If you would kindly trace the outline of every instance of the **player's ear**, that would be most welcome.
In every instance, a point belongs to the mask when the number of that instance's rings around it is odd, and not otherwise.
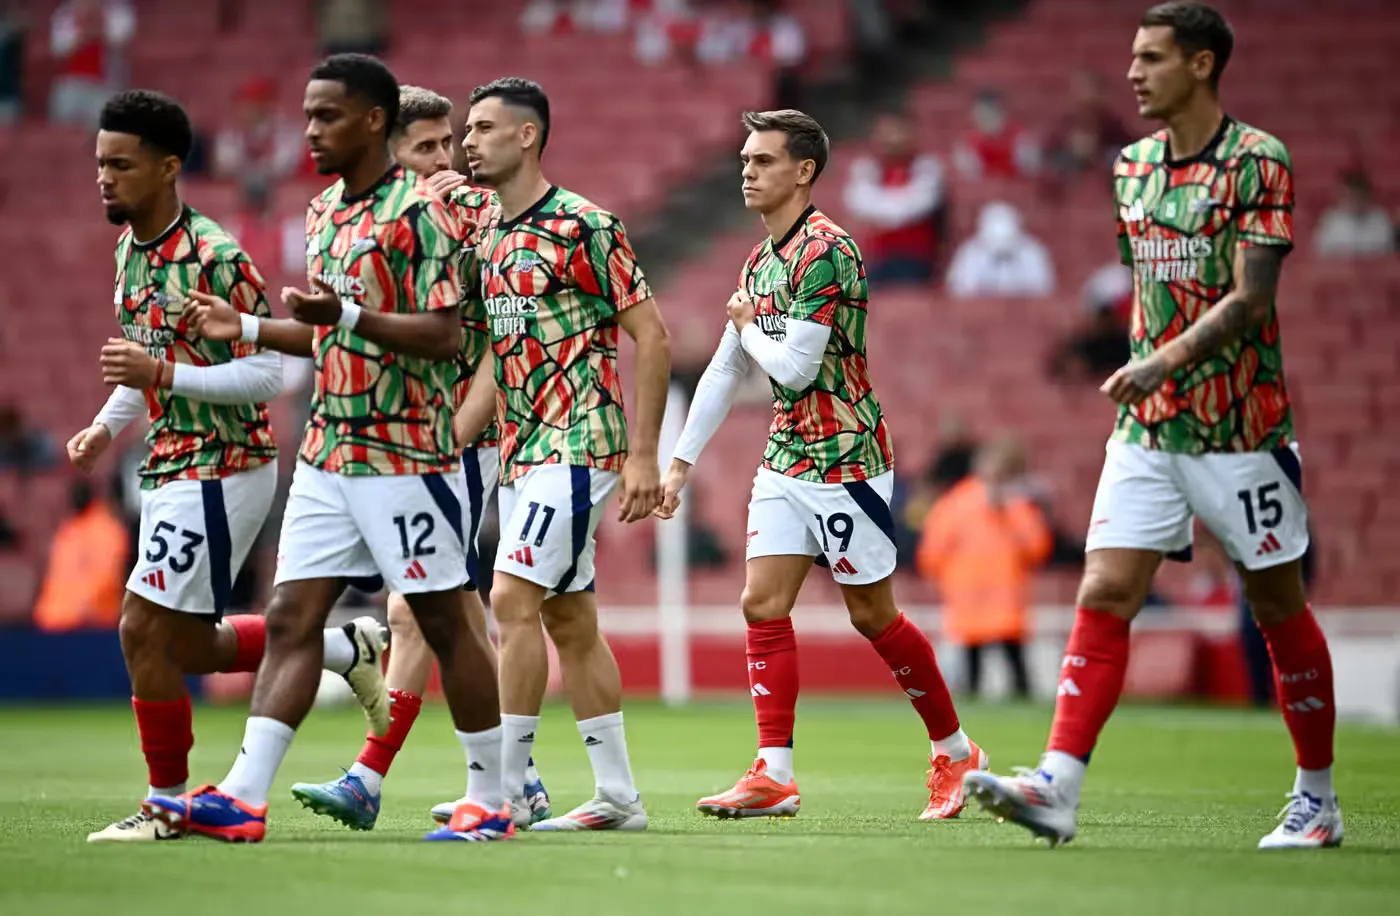
[[[533,147],[537,148],[540,135],[540,129],[537,123],[530,119],[526,119],[522,122],[520,135],[522,151]]]
[[[1196,53],[1192,58],[1190,64],[1192,75],[1197,81],[1208,81],[1215,66],[1215,56],[1213,51],[1203,50]]]
[[[385,111],[382,107],[374,106],[368,110],[367,115],[368,122],[371,132],[383,130],[387,124]]]
[[[161,166],[161,171],[162,179],[166,182],[172,182],[176,180],[181,172],[182,164],[178,157],[171,155],[163,158]]]
[[[799,162],[797,178],[797,184],[800,186],[811,186],[814,180],[816,168],[816,164],[814,160],[810,159],[804,159]]]

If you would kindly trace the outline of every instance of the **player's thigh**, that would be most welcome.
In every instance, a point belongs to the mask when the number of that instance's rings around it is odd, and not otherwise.
[[[590,590],[555,595],[544,601],[541,608],[542,621],[555,646],[574,647],[587,645],[596,639],[599,632],[596,593]]]
[[[176,480],[142,493],[142,509],[137,562],[127,582],[127,590],[163,608],[219,619],[227,605],[235,576],[258,536],[274,497],[277,481],[275,464],[269,463],[215,481]]]
[[[386,586],[404,596],[423,629],[426,614],[446,613],[449,607],[460,610],[459,595],[438,601],[418,596],[461,589],[467,578],[463,522],[463,496],[461,475],[452,472],[415,475],[395,475],[344,477],[340,482],[356,528]]]
[[[1192,510],[1219,540],[1229,556],[1247,570],[1261,570],[1293,563],[1301,558],[1309,546],[1308,515],[1302,492],[1302,468],[1296,451],[1290,447],[1267,452],[1257,452],[1178,456],[1179,469]]]
[[[805,523],[821,551],[819,564],[829,568],[835,581],[843,587],[870,585],[889,578],[894,571],[896,563],[895,531],[891,503],[895,472],[889,471],[873,479],[846,483],[820,483],[784,478],[780,486],[790,491],[793,501],[799,506]]]
[[[501,527],[494,570],[543,588],[548,596],[593,589],[595,573],[596,531],[608,499],[617,486],[617,473],[567,465],[544,465],[533,468],[500,491]]]
[[[132,591],[127,591],[123,597],[119,627],[119,638],[128,671],[134,675],[150,666],[164,667],[172,664],[183,669],[205,670],[209,661],[217,658],[217,621],[215,615],[191,613],[162,606]]]
[[[293,474],[279,536],[275,585],[280,593],[286,584],[292,593],[306,590],[292,587],[297,582],[321,580],[349,580],[359,582],[372,592],[382,585],[375,559],[361,535],[343,487],[344,475],[335,474],[298,461]]]
[[[499,479],[498,450],[495,446],[463,450],[461,469],[462,482],[464,539],[468,580],[466,587],[470,590],[476,590],[480,573],[479,533],[491,498],[496,491]]]
[[[1086,543],[1086,551],[1123,550],[1185,555],[1192,543],[1192,515],[1188,499],[1177,476],[1172,454],[1112,440],[1106,446],[1104,463],[1094,501]],[[1108,567],[1116,569],[1124,564],[1110,559]]]

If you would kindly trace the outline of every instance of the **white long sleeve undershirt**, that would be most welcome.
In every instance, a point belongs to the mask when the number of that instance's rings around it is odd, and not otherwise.
[[[782,342],[769,337],[755,324],[747,325],[740,337],[744,350],[774,381],[797,392],[804,391],[817,379],[832,327],[818,323],[788,318],[785,324],[785,338]]]
[[[283,391],[283,367],[281,354],[271,351],[263,351],[251,356],[212,366],[199,366],[175,363],[171,391],[176,395],[209,403],[230,405],[265,402],[278,396]],[[118,385],[93,421],[105,426],[114,437],[146,410],[145,396],[141,390]]]
[[[748,368],[749,359],[741,343],[740,336],[731,323],[726,322],[723,335],[715,353],[699,381],[680,436],[675,447],[674,458],[694,466],[702,452],[729,412],[739,384]]]

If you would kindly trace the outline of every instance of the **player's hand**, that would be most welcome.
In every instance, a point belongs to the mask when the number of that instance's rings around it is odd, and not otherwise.
[[[659,468],[655,456],[632,453],[627,459],[621,474],[622,497],[618,516],[620,521],[631,523],[650,516],[661,503],[662,493]]]
[[[242,324],[239,312],[224,299],[198,290],[188,292],[190,321],[194,332],[205,340],[231,342],[240,340],[242,335]]]
[[[100,362],[104,383],[112,386],[123,385],[138,389],[156,387],[159,362],[149,355],[139,344],[121,339],[108,339],[101,352]]]
[[[1149,397],[1163,385],[1168,375],[1166,363],[1155,354],[1143,359],[1134,359],[1118,370],[1100,387],[1100,391],[1117,403],[1130,406],[1138,404]]]
[[[293,318],[305,324],[327,326],[336,324],[341,317],[342,309],[340,296],[332,288],[319,278],[313,279],[314,291],[309,293],[292,287],[284,287],[281,292],[281,300],[289,309]]]
[[[662,497],[660,505],[654,510],[654,514],[661,519],[672,519],[681,502],[681,493],[687,483],[692,466],[685,462],[673,459],[662,482]]]
[[[736,330],[741,333],[747,325],[752,324],[756,318],[755,303],[744,290],[737,290],[730,298],[726,306],[729,317]]]
[[[469,183],[467,177],[450,169],[445,169],[423,180],[423,185],[427,192],[440,201],[446,201],[451,192]]]
[[[66,446],[69,459],[73,466],[84,473],[90,473],[95,465],[112,441],[111,433],[106,426],[100,423],[95,423],[71,437]]]

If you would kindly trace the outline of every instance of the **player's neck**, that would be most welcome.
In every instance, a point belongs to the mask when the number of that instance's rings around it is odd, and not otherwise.
[[[386,148],[373,150],[351,168],[342,173],[341,177],[344,182],[344,196],[353,198],[363,194],[375,186],[396,163]]]
[[[132,218],[129,222],[132,232],[133,241],[139,244],[147,244],[157,239],[172,227],[182,217],[184,205],[177,193],[171,192],[146,214]]]
[[[810,194],[796,194],[775,210],[762,214],[762,219],[773,241],[777,242],[787,237],[794,226],[811,205]]]
[[[1167,121],[1170,158],[1175,161],[1192,159],[1201,153],[1215,136],[1219,129],[1224,115],[1218,100],[1213,95],[1201,94],[1189,105]]]
[[[538,168],[522,167],[509,179],[501,183],[496,189],[501,205],[502,218],[508,222],[514,220],[539,201],[549,191],[550,185]]]

